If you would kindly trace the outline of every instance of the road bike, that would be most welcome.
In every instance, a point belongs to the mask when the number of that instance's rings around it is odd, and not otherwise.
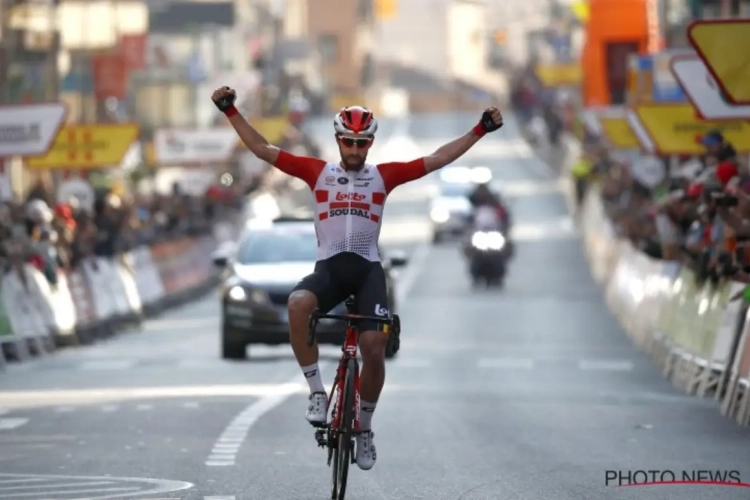
[[[400,333],[400,320],[398,315],[387,317],[374,317],[352,314],[334,315],[321,313],[317,309],[310,315],[308,343],[311,347],[314,343],[316,328],[320,319],[330,319],[344,321],[346,325],[345,338],[339,363],[333,385],[328,398],[328,407],[331,408],[330,420],[319,426],[314,435],[319,447],[327,448],[328,454],[327,463],[329,467],[333,461],[331,500],[344,500],[345,496],[349,467],[354,461],[354,436],[359,430],[360,401],[359,386],[359,364],[357,354],[359,335],[359,324],[365,321],[381,325],[384,334],[398,337]],[[344,304],[350,312],[354,310],[354,298],[350,297]],[[335,394],[335,404],[331,406]]]

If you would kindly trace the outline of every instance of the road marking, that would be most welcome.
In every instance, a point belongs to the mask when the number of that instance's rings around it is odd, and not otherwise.
[[[63,406],[53,409],[57,413],[70,413],[75,411],[75,408],[71,406]]]
[[[630,371],[634,369],[634,365],[631,361],[621,360],[581,360],[578,364],[579,369],[590,371]]]
[[[29,422],[29,418],[0,418],[0,430],[9,430],[17,428],[22,426]]]
[[[139,411],[145,411],[152,410],[153,408],[153,406],[149,404],[138,404],[135,408]]]
[[[123,370],[133,368],[135,365],[135,361],[131,360],[93,360],[84,362],[79,367],[79,369],[89,371]]]
[[[261,397],[279,394],[280,384],[236,384],[232,385],[180,386],[86,389],[47,391],[0,391],[0,404],[7,407],[22,408],[29,405],[55,402],[59,404],[68,403],[87,403],[98,402],[103,403],[114,400],[155,399],[165,398],[228,397]],[[300,385],[299,392],[304,392],[305,386]]]
[[[405,302],[408,295],[416,283],[416,281],[424,266],[431,251],[432,247],[429,242],[424,242],[415,249],[410,258],[406,268],[403,273],[397,279],[397,285],[396,299],[399,307]]]
[[[533,369],[535,363],[533,359],[503,358],[483,358],[478,361],[478,366],[481,368],[488,368],[519,369]]]
[[[89,500],[121,499],[148,495],[153,499],[165,494],[192,488],[194,484],[180,481],[144,478],[100,476],[73,476],[30,474],[0,473],[0,499],[31,498],[38,499],[53,498],[58,499],[69,498],[73,495],[86,493],[85,498]],[[37,483],[22,488],[36,490],[30,493],[19,491],[21,487],[12,485],[21,483]],[[86,486],[80,489],[66,489],[77,486]],[[141,483],[136,486],[132,483]],[[93,489],[92,486],[101,486]]]
[[[117,411],[118,407],[118,405],[103,405],[101,408],[102,411],[108,413]]]
[[[205,495],[204,500],[235,500],[235,496],[206,496]]]
[[[87,497],[87,499],[100,498],[112,498],[121,497],[123,493],[132,493],[142,490],[138,487],[119,487],[117,488],[105,488],[89,489],[67,490],[63,492],[55,492],[56,495],[62,494],[66,495],[84,493],[103,493],[118,492],[119,495],[103,497]],[[34,497],[39,498],[41,494],[38,492],[33,492],[31,493],[11,493],[10,496],[0,498],[4,498],[13,499],[23,497]],[[1,489],[0,493],[2,493]]]
[[[197,402],[186,402],[182,405],[186,408],[195,409],[200,407],[200,404]]]
[[[253,425],[257,423],[261,417],[280,405],[294,394],[307,389],[301,380],[302,374],[297,374],[286,383],[277,385],[275,393],[269,394],[262,397],[248,406],[232,420],[218,439],[205,463],[208,467],[222,467],[234,465],[237,453]],[[327,364],[320,362],[320,370],[323,371]]]

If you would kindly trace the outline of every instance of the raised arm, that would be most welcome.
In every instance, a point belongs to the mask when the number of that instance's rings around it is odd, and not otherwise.
[[[502,127],[503,123],[503,118],[501,112],[496,108],[492,107],[487,109],[482,115],[480,121],[472,130],[460,137],[446,144],[424,158],[425,169],[429,173],[441,168],[450,164],[462,156],[488,132],[492,132]]]
[[[260,134],[241,114],[236,112],[232,114],[227,113],[227,117],[230,123],[235,130],[240,139],[255,156],[271,165],[275,165],[281,149],[269,143],[267,139]]]
[[[253,154],[260,159],[274,166],[286,174],[296,177],[304,181],[313,189],[318,176],[326,163],[320,159],[293,155],[273,145],[254,128],[238,111],[234,105],[236,98],[236,92],[228,87],[223,87],[213,92],[212,99],[218,109],[226,115],[230,123],[235,130],[240,139]]]

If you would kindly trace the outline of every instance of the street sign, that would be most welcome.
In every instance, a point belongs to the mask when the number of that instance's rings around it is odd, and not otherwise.
[[[699,155],[705,152],[705,148],[699,142],[700,137],[709,131],[715,129],[720,130],[728,142],[732,143],[737,150],[743,152],[750,151],[750,123],[741,120],[725,121],[710,121],[697,119],[695,110],[690,103],[679,104],[669,103],[645,103],[634,107],[634,114],[650,138],[659,154],[666,155],[675,155],[686,154]]]
[[[750,105],[732,105],[723,98],[721,90],[701,59],[697,56],[681,56],[671,59],[671,70],[687,95],[689,100],[703,119],[714,120],[750,119]]]
[[[140,128],[135,124],[93,124],[91,125],[72,125],[64,127],[58,135],[49,151],[46,155],[28,158],[26,163],[28,167],[39,169],[85,169],[118,166],[132,144],[138,137]]]
[[[46,153],[63,124],[67,114],[67,106],[63,103],[43,103],[37,104],[0,106],[0,158],[5,157],[38,155]]]
[[[750,19],[721,19],[719,20],[701,20],[695,21],[688,26],[687,32],[689,41],[705,64],[723,92],[732,104],[739,105],[750,105],[750,37]]]
[[[600,117],[599,119],[602,129],[604,135],[615,149],[637,149],[641,147],[637,137],[631,128],[625,116],[620,117]]]

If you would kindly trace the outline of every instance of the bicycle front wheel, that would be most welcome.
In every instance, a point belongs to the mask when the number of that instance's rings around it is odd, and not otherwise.
[[[358,368],[356,360],[352,359],[347,362],[347,368],[343,386],[343,394],[341,400],[343,404],[340,415],[339,428],[335,430],[336,448],[333,461],[332,492],[332,500],[344,500],[346,491],[349,466],[351,462],[352,442],[354,432],[355,396],[355,386],[354,381]]]

